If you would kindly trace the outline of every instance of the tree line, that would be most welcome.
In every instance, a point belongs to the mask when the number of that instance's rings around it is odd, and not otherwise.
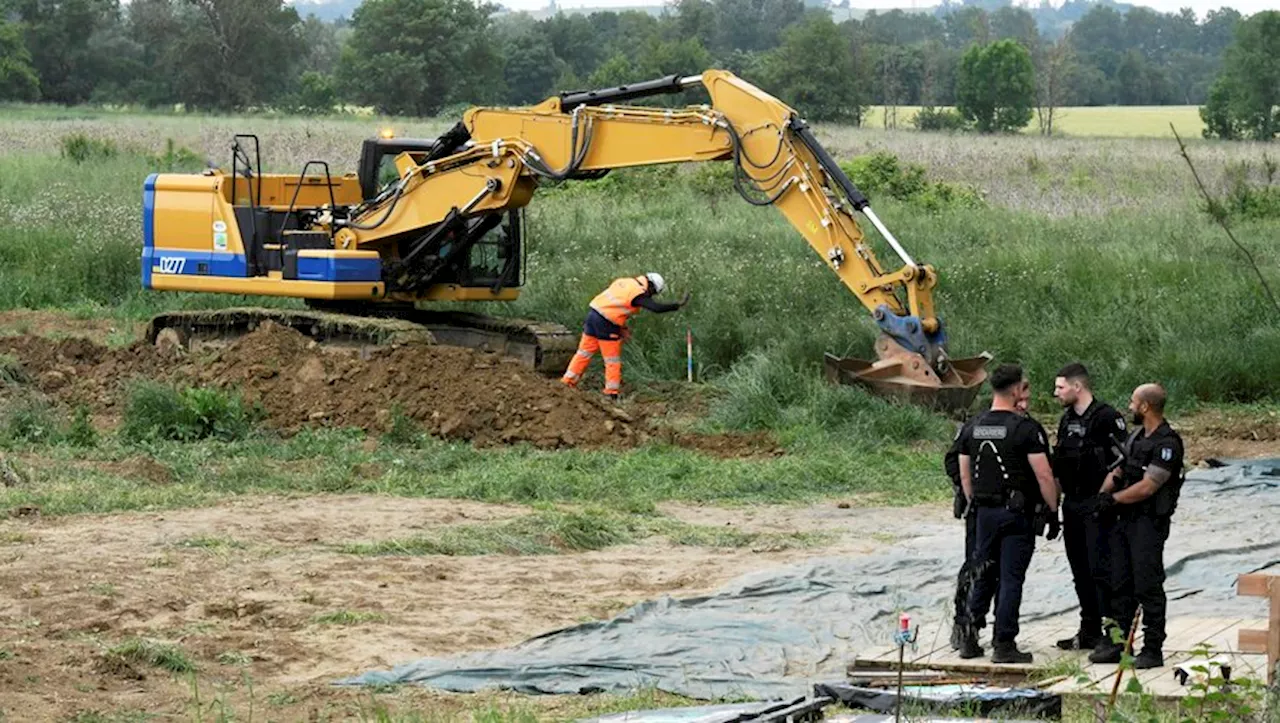
[[[894,123],[896,106],[950,107],[986,131],[1026,116],[1026,104],[1039,108],[1043,131],[1050,132],[1054,106],[1206,104],[1206,122],[1223,137],[1250,137],[1275,128],[1280,26],[1271,10],[1248,18],[1226,6],[1199,18],[1187,8],[1175,14],[1105,3],[1067,3],[1079,16],[1067,27],[1050,24],[1030,11],[989,0],[946,1],[932,12],[889,11],[837,22],[829,9],[806,7],[805,0],[675,0],[657,14],[636,11],[559,14],[542,19],[469,0],[364,0],[348,18],[328,23],[276,0],[0,0],[8,5],[0,27],[0,100],[35,100],[61,104],[120,103],[220,111],[267,107],[298,112],[330,112],[339,103],[366,105],[391,114],[429,116],[470,103],[530,103],[562,90],[607,86],[711,67],[727,68],[802,109],[810,119],[861,122],[867,105],[887,105],[886,123]],[[983,122],[967,108],[1008,108],[1005,123]],[[990,77],[991,69],[1011,69],[1012,79]],[[926,113],[942,126],[952,121]]]

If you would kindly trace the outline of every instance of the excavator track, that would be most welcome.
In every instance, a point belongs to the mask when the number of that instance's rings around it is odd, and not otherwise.
[[[249,332],[267,321],[292,328],[321,343],[344,346],[377,346],[393,344],[415,344],[457,346],[497,353],[517,359],[530,368],[548,375],[560,376],[577,347],[578,337],[565,327],[551,322],[488,316],[473,313],[397,308],[357,314],[315,309],[278,309],[254,307],[238,307],[214,310],[166,312],[153,317],[147,327],[146,338],[152,344],[169,342],[189,349],[194,345],[223,343]]]

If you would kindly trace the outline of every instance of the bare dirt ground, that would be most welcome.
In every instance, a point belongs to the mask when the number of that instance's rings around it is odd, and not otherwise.
[[[824,506],[729,510],[666,505],[662,511],[687,521],[761,532],[826,531],[836,536],[823,548],[776,551],[674,547],[661,538],[589,553],[532,557],[360,557],[339,552],[336,546],[412,535],[439,525],[497,520],[527,512],[523,508],[459,501],[326,496],[300,499],[250,498],[204,509],[148,514],[9,519],[0,523],[0,708],[15,720],[63,720],[82,711],[134,709],[183,715],[193,698],[190,680],[143,663],[112,660],[106,649],[134,636],[176,644],[194,664],[208,700],[219,683],[233,684],[245,673],[253,680],[258,707],[280,721],[322,718],[357,700],[361,692],[328,686],[338,678],[423,657],[505,646],[555,628],[615,614],[631,604],[667,593],[679,597],[710,593],[739,574],[817,555],[868,553],[893,542],[876,531],[899,528],[913,519],[946,515],[942,508],[889,509]],[[450,707],[449,697],[421,692],[419,705]],[[247,710],[247,691],[241,686],[228,697],[238,711]],[[334,622],[335,613],[353,614]]]
[[[192,721],[197,693],[206,719],[220,695],[241,720],[252,705],[259,720],[329,720],[372,717],[370,691],[332,687],[336,679],[424,657],[506,646],[559,627],[610,616],[635,603],[665,594],[681,597],[710,593],[743,573],[819,556],[866,554],[892,544],[913,522],[950,520],[949,505],[874,507],[875,498],[812,505],[723,508],[661,504],[660,511],[690,523],[753,532],[827,532],[827,543],[803,549],[677,547],[660,537],[594,552],[541,556],[358,556],[341,552],[341,545],[404,537],[459,523],[496,521],[527,513],[528,508],[462,501],[358,496],[274,497],[256,495],[201,509],[51,518],[18,514],[0,521],[0,720],[66,720],[88,712],[140,711]],[[157,349],[128,345],[132,331],[105,320],[78,320],[52,312],[0,313],[0,351],[16,358],[37,390],[59,404],[89,403],[101,423],[119,414],[122,384],[133,374],[203,383],[224,383],[269,402],[269,422],[285,430],[301,424],[345,423],[380,428],[392,400],[431,431],[484,443],[527,441],[548,446],[627,446],[655,432],[644,418],[666,416],[665,402],[639,402],[626,417],[559,385],[467,351],[393,349],[367,360],[325,356],[283,329],[249,335],[227,353],[194,360],[165,359]],[[1188,460],[1280,455],[1280,419],[1271,413],[1203,413],[1175,420],[1188,444]],[[444,715],[490,701],[561,712],[581,703],[565,699],[451,695],[419,689],[388,692],[392,707]],[[678,437],[674,441],[723,457],[777,454],[768,435]],[[173,667],[194,666],[194,674],[175,674],[141,659],[110,654],[111,648],[138,638],[174,645]],[[145,456],[113,463],[132,476],[169,475]],[[401,375],[428,362],[437,386]],[[485,399],[514,400],[520,411],[487,407]],[[494,437],[498,417],[516,421]],[[433,417],[432,410],[456,408],[466,413]]]

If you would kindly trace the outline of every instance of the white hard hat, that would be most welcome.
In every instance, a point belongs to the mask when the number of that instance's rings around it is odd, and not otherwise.
[[[655,294],[660,293],[665,289],[665,281],[660,274],[654,272],[650,272],[645,274],[653,289]]]

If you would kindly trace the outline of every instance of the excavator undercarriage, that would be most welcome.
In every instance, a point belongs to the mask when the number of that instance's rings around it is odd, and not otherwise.
[[[578,335],[561,325],[550,322],[449,311],[423,309],[398,305],[360,305],[343,310],[340,306],[327,311],[323,306],[310,309],[284,309],[257,307],[240,307],[203,311],[178,311],[159,314],[150,320],[145,333],[147,340],[154,344],[166,343],[188,348],[222,345],[269,322],[291,328],[316,341],[335,346],[366,348],[374,346],[420,344],[466,347],[511,357],[539,372],[549,375],[561,374],[578,346]]]

